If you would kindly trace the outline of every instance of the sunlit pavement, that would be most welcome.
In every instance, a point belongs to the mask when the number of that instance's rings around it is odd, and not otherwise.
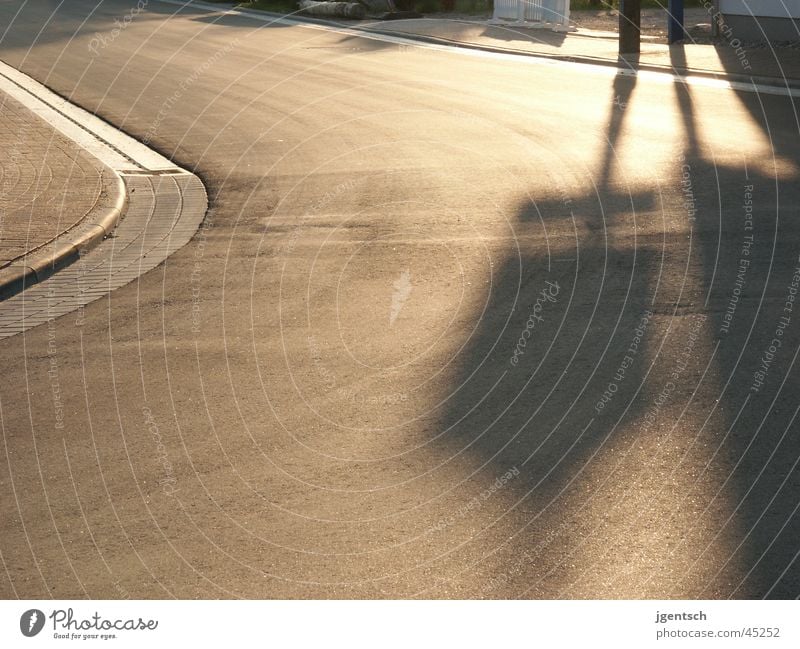
[[[382,42],[323,30],[274,25],[154,2],[134,14],[128,2],[0,3],[4,32],[0,57],[195,172],[206,184],[211,208],[195,240],[153,271],[84,310],[0,342],[5,379],[0,387],[3,444],[0,594],[25,598],[368,597],[704,598],[797,596],[800,483],[797,410],[800,315],[793,310],[800,274],[798,229],[798,124],[792,98],[656,81],[567,66],[531,65]]]
[[[696,42],[691,36],[676,44],[666,45],[665,38],[643,34],[640,54],[620,57],[618,36],[616,32],[579,27],[567,32],[505,25],[487,24],[483,21],[419,19],[387,22],[377,21],[359,25],[359,29],[425,38],[430,41],[518,54],[530,54],[553,59],[618,66],[629,69],[674,72],[681,75],[689,74],[731,79],[748,83],[763,81],[779,86],[797,87],[800,83],[800,49],[782,44],[744,42],[725,32],[714,44]],[[666,13],[657,20],[666,26]],[[578,12],[574,17],[579,25],[581,18]]]

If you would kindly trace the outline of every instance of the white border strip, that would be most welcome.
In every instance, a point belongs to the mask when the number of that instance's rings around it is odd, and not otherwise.
[[[79,145],[110,168],[120,173],[134,173],[143,171],[180,173],[185,171],[166,158],[92,114],[72,104],[22,72],[0,61],[0,90],[21,103],[54,128]]]
[[[103,647],[148,649],[200,646],[245,647],[383,649],[458,647],[462,649],[483,649],[487,647],[612,647],[623,649],[686,647],[766,647],[776,649],[798,646],[797,602],[784,600],[762,601],[711,600],[515,601],[362,601],[251,601],[204,601],[111,600],[101,601],[0,601],[0,640],[10,647]],[[39,632],[35,639],[24,638],[22,630]],[[261,591],[268,592],[271,584],[266,579]],[[302,595],[299,587],[285,592]],[[112,643],[101,638],[105,635],[114,636]]]

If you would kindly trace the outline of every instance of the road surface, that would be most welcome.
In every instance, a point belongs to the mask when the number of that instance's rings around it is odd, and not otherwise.
[[[336,31],[267,23],[151,1],[143,12],[123,0],[0,2],[0,58],[190,169],[206,183],[211,208],[195,239],[156,269],[82,310],[1,342],[2,512],[0,595],[25,598],[704,598],[797,597],[800,593],[800,428],[798,424],[799,270],[800,153],[796,107],[791,98],[611,74],[605,69],[519,62],[385,42]]]

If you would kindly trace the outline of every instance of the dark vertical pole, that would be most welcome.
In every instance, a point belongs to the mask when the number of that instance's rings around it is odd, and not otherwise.
[[[686,36],[684,25],[684,0],[669,0],[668,5],[668,43],[673,43],[684,40]]]
[[[641,0],[620,0],[619,19],[619,54],[638,54],[640,50]]]
[[[719,37],[719,0],[713,0],[712,16],[711,23],[711,37]]]

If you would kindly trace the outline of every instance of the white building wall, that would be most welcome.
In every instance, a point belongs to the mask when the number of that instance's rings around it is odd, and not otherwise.
[[[785,18],[800,18],[800,0],[719,0],[719,6],[721,14],[762,17]]]

